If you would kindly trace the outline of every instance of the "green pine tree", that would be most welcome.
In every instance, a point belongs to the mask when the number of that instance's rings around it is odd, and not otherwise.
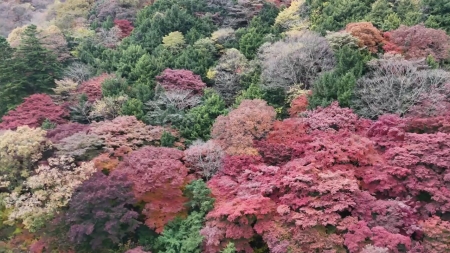
[[[188,111],[181,125],[180,130],[183,137],[189,140],[195,140],[199,138],[205,140],[209,139],[210,135],[211,128],[215,120],[219,115],[223,115],[227,112],[224,101],[215,91],[208,89],[205,92],[203,104],[199,106],[195,107]]]
[[[336,52],[337,65],[335,69],[322,75],[314,84],[313,93],[309,100],[309,105],[312,109],[318,106],[326,107],[334,101],[338,101],[341,106],[346,107],[351,106],[351,100],[353,96],[357,78],[358,78],[363,74],[365,63],[369,60],[370,56],[366,52],[353,49],[348,46],[345,46]]]
[[[393,11],[391,4],[386,0],[378,0],[372,4],[372,8],[371,12],[367,15],[366,19],[371,22],[377,27],[384,30],[384,24],[388,17],[390,15],[394,12]],[[386,30],[390,30],[389,28]]]
[[[2,104],[0,111],[4,113],[5,109],[10,109],[21,103],[24,97],[37,93],[51,93],[55,85],[54,80],[61,77],[62,70],[61,66],[58,62],[56,56],[50,51],[43,47],[41,42],[38,38],[38,33],[36,25],[29,25],[22,34],[22,38],[19,46],[11,58],[12,52],[5,43],[4,39],[0,41],[0,48],[5,54],[2,53],[2,64],[7,66],[1,68],[2,72],[0,75],[0,100]]]

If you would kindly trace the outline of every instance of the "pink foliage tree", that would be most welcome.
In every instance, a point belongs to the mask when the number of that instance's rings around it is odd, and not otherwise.
[[[163,87],[167,90],[187,90],[191,91],[193,95],[199,95],[203,94],[203,89],[205,89],[206,85],[201,79],[200,75],[195,75],[192,71],[186,70],[179,70],[165,69],[160,76],[157,76],[156,79],[162,87]]]
[[[63,139],[72,135],[79,132],[86,131],[89,129],[89,125],[86,125],[78,123],[71,122],[69,123],[55,126],[57,127],[55,128],[47,131],[47,136],[45,136],[53,142],[51,143],[56,143]]]
[[[434,57],[435,60],[441,61],[449,58],[450,44],[450,38],[444,30],[439,30],[431,28],[428,28],[421,24],[410,27],[401,25],[398,29],[391,31],[384,36],[389,40],[383,47],[386,52],[403,53],[406,59],[417,58],[424,58],[430,55]]]
[[[0,129],[15,129],[19,126],[26,125],[30,127],[40,127],[46,119],[54,123],[61,124],[67,122],[68,114],[67,110],[60,106],[55,104],[52,100],[51,97],[45,94],[35,94],[25,98],[23,103],[13,110],[9,111],[8,114],[4,115],[0,124]]]
[[[93,101],[100,99],[102,96],[102,83],[107,79],[111,77],[109,74],[104,73],[96,77],[94,77],[84,82],[78,87],[77,92],[80,94],[86,94],[88,98],[88,100],[92,102]]]
[[[134,150],[145,145],[159,145],[164,131],[168,132],[174,136],[180,136],[175,130],[158,126],[145,125],[142,121],[137,120],[135,116],[120,116],[110,121],[93,122],[90,126],[90,132],[100,137],[109,149],[114,150],[120,147],[128,147]],[[175,144],[178,146],[183,145],[180,143]]]

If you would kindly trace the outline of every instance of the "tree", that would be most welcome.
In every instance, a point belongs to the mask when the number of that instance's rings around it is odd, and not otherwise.
[[[154,98],[146,103],[147,109],[147,113],[145,117],[146,121],[147,122],[154,125],[161,125],[170,124],[176,127],[180,126],[185,118],[185,114],[187,110],[193,108],[201,102],[200,96],[191,94],[193,93],[189,90],[173,90],[165,91],[161,86],[157,86],[157,90]]]
[[[172,50],[180,50],[185,44],[185,40],[183,35],[181,32],[175,31],[176,32],[172,32],[165,36],[163,38],[162,42],[164,47],[165,47]]]
[[[232,111],[226,116],[219,116],[212,127],[211,136],[220,144],[227,154],[254,154],[258,152],[252,147],[253,139],[258,139],[263,137],[270,129],[275,118],[276,114],[274,109],[266,104],[266,101],[256,99],[254,100],[246,100],[242,101],[238,108]]]
[[[448,237],[447,237],[450,226],[449,222],[441,219],[437,216],[433,216],[419,223],[424,227],[424,233],[425,235],[424,240],[424,244],[425,250],[434,251],[440,251],[444,252],[449,250],[449,246]]]
[[[48,130],[47,133],[46,137],[53,143],[57,143],[61,140],[74,134],[80,132],[84,132],[88,130],[89,129],[89,125],[85,125],[77,123],[69,122],[71,123],[57,125],[54,129]]]
[[[310,89],[316,77],[321,73],[332,69],[335,63],[334,55],[325,38],[321,37],[317,34],[312,32],[306,32],[302,34],[289,36],[285,39],[272,44],[267,44],[261,48],[259,58],[261,62],[262,70],[261,78],[263,89],[283,88],[285,90],[294,85],[298,85],[302,84],[304,89]]]
[[[138,220],[138,213],[129,209],[129,206],[136,203],[131,190],[131,184],[125,177],[112,175],[108,177],[100,172],[96,172],[89,180],[83,182],[75,192],[69,203],[69,208],[64,216],[63,223],[68,229],[67,236],[70,242],[74,244],[75,248],[87,250],[96,249],[107,249],[120,243],[127,236],[133,233],[140,223]]]
[[[223,115],[227,112],[224,101],[217,93],[210,89],[206,89],[204,94],[202,104],[199,105],[191,109],[187,112],[181,125],[180,129],[182,136],[190,140],[202,139],[205,140],[209,139],[210,135],[211,129],[215,120],[219,115]]]
[[[59,2],[55,5],[54,10],[56,15],[55,20],[55,24],[63,31],[76,27],[78,22],[86,17],[89,12],[90,7],[91,8],[94,1],[92,0],[68,0],[64,2]]]
[[[306,5],[310,8],[308,8],[310,16],[311,26],[310,25],[311,30],[316,31],[324,35],[326,31],[337,31],[344,28],[349,23],[362,21],[365,16],[371,11],[371,5],[376,0],[345,0],[347,1],[333,0],[329,1],[323,0],[306,0]]]
[[[208,142],[196,141],[185,151],[185,155],[184,159],[186,165],[190,171],[208,180],[214,175],[222,169],[222,158],[224,157],[224,153],[221,147],[213,140],[209,140]]]
[[[2,117],[2,123],[0,123],[0,129],[15,129],[20,126],[26,125],[32,127],[40,127],[45,120],[49,120],[54,123],[61,124],[65,123],[69,115],[67,111],[62,107],[58,105],[54,104],[50,96],[43,94],[34,94],[25,99],[23,103],[13,110],[9,111],[7,114]]]
[[[55,86],[54,80],[60,78],[61,74],[61,68],[54,55],[48,50],[43,47],[42,43],[38,38],[38,33],[36,25],[29,25],[25,30],[22,37],[21,42],[14,55],[14,61],[11,62],[11,67],[6,69],[6,73],[3,76],[9,77],[2,85],[0,92],[0,100],[5,102],[7,108],[9,109],[16,106],[21,103],[23,98],[29,95],[37,93],[44,93],[51,92],[51,89]],[[24,73],[26,74],[18,76],[7,71],[13,71],[13,73]]]
[[[444,29],[448,32],[446,33],[450,32],[449,26],[450,22],[449,11],[450,7],[449,3],[444,0],[435,0],[437,1],[429,0],[423,0],[421,3],[423,10],[424,8],[425,20],[425,24],[430,27],[437,29],[442,28],[440,29]]]
[[[204,238],[200,235],[200,231],[204,224],[204,218],[209,211],[213,208],[214,200],[211,196],[211,192],[202,180],[195,180],[186,186],[184,193],[184,195],[190,199],[186,205],[189,210],[189,215],[184,219],[178,218],[168,223],[165,227],[161,235],[157,238],[155,248],[159,248],[159,252],[169,253],[176,252],[187,252],[198,253],[202,252],[201,246]]]
[[[233,48],[226,50],[224,55],[219,59],[218,63],[212,70],[208,71],[208,78],[214,82],[213,87],[221,96],[227,104],[231,104],[234,100],[240,90],[244,88],[241,84],[241,79],[244,74],[249,71],[248,62],[246,58],[239,50]]]
[[[301,30],[308,27],[309,23],[306,17],[306,11],[305,0],[295,0],[291,2],[290,6],[279,13],[275,20],[275,26],[279,26],[288,31],[293,30]]]
[[[216,28],[211,19],[205,18],[197,18],[194,13],[203,13],[212,11],[211,7],[200,1],[190,1],[184,0],[180,1],[170,0],[163,3],[157,2],[144,8],[139,14],[135,23],[135,29],[129,41],[134,44],[139,44],[147,50],[151,51],[161,44],[162,38],[172,32],[178,31],[184,35],[187,43],[191,44],[204,36],[209,36]]]
[[[94,102],[102,97],[102,83],[112,77],[109,74],[105,73],[102,74],[81,83],[76,91],[80,94],[85,94],[90,102]]]
[[[94,102],[92,106],[92,110],[89,115],[90,118],[97,120],[102,119],[107,120],[111,120],[121,115],[122,109],[124,105],[128,99],[128,96],[118,96],[116,97],[105,97],[101,99]]]
[[[320,76],[316,81],[312,90],[312,95],[309,100],[309,106],[312,108],[319,106],[326,107],[333,101],[338,101],[341,106],[345,107],[349,107],[354,96],[354,91],[357,79],[361,77],[365,68],[365,63],[369,60],[370,56],[366,52],[353,49],[349,46],[346,45],[337,51],[336,54],[337,65],[335,69]]]
[[[356,93],[355,99],[353,103],[359,114],[369,118],[388,113],[393,113],[403,115],[409,111],[413,106],[424,100],[433,99],[440,96],[444,84],[448,83],[450,77],[448,72],[441,70],[435,70],[420,69],[417,63],[412,62],[399,58],[388,59],[371,60],[368,64],[371,70],[357,81],[355,93]]]
[[[192,91],[192,95],[202,95],[204,91],[202,90],[206,88],[206,84],[201,80],[200,76],[193,74],[193,72],[188,70],[179,70],[165,69],[159,76],[155,76],[157,81],[166,91],[179,89]]]
[[[45,131],[39,128],[32,129],[27,126],[20,126],[14,131],[8,130],[0,134],[0,163],[2,187],[6,187],[11,190],[18,186],[20,186],[24,180],[28,177],[37,161],[42,157],[42,153],[50,149],[51,143],[47,141],[45,137],[46,133]]]
[[[202,80],[207,80],[206,76],[209,68],[213,66],[216,62],[218,54],[218,50],[211,39],[200,39],[192,45],[187,46],[180,54],[177,58],[174,63],[174,67],[178,69],[185,69],[190,70],[196,74],[201,76]],[[197,59],[193,62],[192,59]]]
[[[389,26],[388,28],[385,24],[389,16],[393,14],[394,12],[390,4],[387,0],[378,0],[373,3],[372,4],[372,9],[370,13],[368,13],[367,17],[368,21],[369,21],[377,27],[384,31],[389,30],[391,30]],[[392,28],[396,30],[397,27]]]
[[[366,48],[373,54],[377,53],[379,49],[384,41],[384,39],[380,31],[369,22],[359,22],[357,23],[350,23],[346,25],[345,31],[349,33],[355,37],[359,40],[359,46],[362,48]]]
[[[71,58],[69,51],[68,44],[64,35],[60,29],[56,25],[52,25],[42,30],[40,37],[43,47],[44,47],[54,54],[59,62],[65,62]]]
[[[125,147],[135,150],[146,145],[159,145],[162,135],[166,130],[176,136],[178,136],[176,131],[157,126],[149,126],[138,120],[133,116],[121,116],[111,120],[103,121],[99,122],[95,122],[90,125],[90,133],[95,135],[102,139],[108,149],[114,150]]]
[[[123,161],[112,173],[112,175],[126,176],[133,185],[133,191],[136,199],[145,203],[144,208],[142,212],[145,216],[145,224],[152,229],[159,233],[163,232],[164,226],[170,221],[179,216],[184,216],[186,211],[184,205],[187,199],[183,195],[182,189],[188,184],[190,178],[186,176],[188,171],[182,162],[183,152],[179,150],[171,148],[160,148],[147,146],[131,153],[125,157]]]
[[[353,49],[357,49],[358,48],[359,40],[353,36],[349,33],[344,31],[339,31],[341,32],[327,32],[326,36],[325,36],[330,46],[335,52],[342,48],[346,46]]]
[[[144,104],[139,100],[135,98],[130,98],[132,99],[128,99],[123,105],[121,109],[121,115],[131,116],[135,116],[138,120],[143,120],[144,116],[145,116],[144,109]]]
[[[311,93],[310,91],[305,91],[305,93],[299,95],[291,101],[289,111],[288,109],[289,114],[291,117],[295,117],[304,112],[308,109],[309,105],[310,101],[309,103],[308,97],[312,94]]]
[[[92,68],[88,65],[84,64],[80,62],[73,62],[65,69],[64,74],[65,77],[69,78],[75,82],[79,84],[80,84],[92,77],[93,72]]]
[[[62,139],[58,143],[54,144],[56,151],[55,153],[60,156],[67,156],[75,158],[78,161],[89,161],[100,153],[101,153],[104,145],[104,141],[97,135],[87,132],[89,131],[84,132],[80,131]]]
[[[128,26],[125,22],[126,21],[130,24],[135,22],[138,8],[142,7],[143,1],[130,1],[114,0],[109,1],[95,1],[90,11],[88,16],[88,20],[94,30],[95,29],[102,25],[109,18],[115,22],[117,20]]]
[[[8,196],[6,201],[12,210],[9,216],[9,222],[20,221],[30,232],[35,232],[42,227],[54,217],[57,212],[66,207],[76,188],[96,172],[92,162],[86,163],[82,163],[79,167],[74,163],[74,159],[69,157],[59,157],[57,158],[52,158],[48,160],[49,165],[42,165],[37,168],[34,175],[27,178],[24,184],[25,191],[19,192],[13,192]]]
[[[0,73],[0,90],[3,90],[7,88],[8,84],[15,76],[12,70],[12,66],[13,56],[14,50],[10,46],[7,40],[0,36],[0,69],[3,69]],[[8,103],[7,97],[4,96],[2,92],[0,92],[0,97],[3,101],[0,105],[0,116],[3,116],[13,105]]]
[[[449,58],[450,44],[450,37],[446,34],[444,30],[438,30],[430,28],[427,28],[423,25],[417,25],[410,27],[401,25],[398,29],[389,32],[389,42],[393,44],[399,52],[403,54],[406,59],[416,59],[425,58],[431,55],[436,60],[440,62]],[[385,48],[385,51],[389,52],[388,48]]]
[[[120,34],[120,38],[122,39],[129,36],[133,30],[134,28],[131,23],[130,21],[122,19],[115,19],[114,22],[115,26],[116,26],[120,29],[121,33]]]

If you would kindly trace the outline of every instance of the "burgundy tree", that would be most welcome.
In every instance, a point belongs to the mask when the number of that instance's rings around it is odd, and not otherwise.
[[[384,36],[390,41],[383,47],[386,52],[398,52],[403,53],[406,59],[417,58],[424,58],[430,55],[434,57],[435,60],[441,61],[449,58],[450,44],[450,38],[444,30],[439,30],[431,28],[426,28],[424,25],[421,24],[410,27],[402,25],[398,29],[391,31]]]
[[[30,127],[40,127],[46,119],[54,123],[61,124],[67,122],[68,112],[62,107],[57,105],[52,101],[51,97],[45,94],[35,94],[25,98],[25,101],[16,108],[12,110],[2,117],[2,123],[0,123],[0,129],[15,129],[19,126],[26,125]]]
[[[122,39],[129,36],[133,30],[134,28],[131,22],[127,20],[121,19],[115,19],[114,22],[115,26],[119,28],[121,33],[120,34],[120,38]]]
[[[175,90],[179,89],[184,90],[188,90],[192,91],[192,95],[199,95],[203,94],[203,89],[205,89],[206,85],[201,79],[200,75],[195,75],[192,71],[186,70],[179,70],[165,69],[160,76],[157,76],[156,79],[162,87],[163,87],[167,90]]]
[[[64,222],[69,228],[68,236],[70,241],[79,247],[88,244],[88,249],[99,249],[102,247],[119,244],[123,238],[133,232],[139,226],[138,215],[135,211],[129,209],[129,206],[135,203],[130,183],[122,176],[112,176],[108,177],[98,171],[96,174],[82,184],[72,198],[69,204],[69,208],[65,216]]]

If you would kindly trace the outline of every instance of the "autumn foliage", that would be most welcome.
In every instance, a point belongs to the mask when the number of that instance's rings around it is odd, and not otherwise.
[[[121,39],[122,39],[129,36],[133,30],[134,28],[131,22],[127,20],[119,19],[115,19],[114,22],[115,26],[117,26],[120,30],[120,35],[119,35]]]
[[[182,162],[183,152],[179,150],[170,148],[160,148],[147,146],[131,153],[125,157],[123,162],[114,170],[113,175],[125,175],[133,185],[133,191],[135,198],[145,203],[143,213],[146,217],[145,224],[159,233],[163,232],[164,225],[176,217],[185,214],[185,210],[184,203],[187,201],[182,192],[182,188],[189,182],[188,171]]]
[[[254,142],[261,156],[229,156],[225,158],[222,170],[208,182],[216,199],[215,209],[207,215],[207,222],[201,233],[206,237],[206,252],[216,252],[232,241],[238,250],[253,252],[249,242],[258,236],[262,238],[272,252],[309,252],[333,250],[337,252],[367,252],[371,248],[385,249],[389,252],[400,252],[400,248],[417,252],[444,252],[448,249],[443,232],[448,223],[435,215],[431,220],[429,216],[449,212],[447,177],[448,159],[447,134],[438,132],[417,134],[408,131],[418,131],[421,126],[426,130],[426,125],[412,125],[417,119],[402,119],[397,116],[384,116],[374,122],[361,119],[350,110],[339,108],[336,103],[329,107],[307,112],[299,117],[277,122],[264,140]],[[331,227],[335,232],[329,233]],[[422,238],[427,238],[421,243]]]
[[[4,116],[2,117],[2,121],[0,124],[0,129],[15,129],[19,126],[26,125],[30,127],[40,127],[46,119],[54,123],[61,124],[65,123],[67,121],[68,113],[65,108],[57,105],[52,101],[51,97],[45,94],[35,94],[25,98],[24,102]]]
[[[0,0],[0,174],[0,252],[65,253],[438,253],[450,253],[450,73],[449,0],[75,0]]]
[[[199,95],[203,94],[203,89],[205,89],[206,85],[201,79],[199,75],[195,75],[192,71],[186,70],[179,70],[165,69],[161,75],[156,77],[156,79],[163,88],[167,90],[188,90],[192,92],[192,95]]]
[[[355,37],[359,40],[359,47],[366,47],[369,51],[373,53],[377,53],[384,40],[382,33],[370,22],[360,22],[356,23],[350,23],[346,25],[345,31],[349,33]]]
[[[211,135],[213,139],[217,140],[227,154],[255,154],[256,150],[252,146],[253,139],[258,139],[263,137],[270,129],[276,115],[275,110],[271,107],[267,105],[265,101],[256,99],[257,100],[246,100],[242,101],[238,108],[232,111],[226,116],[219,116],[213,126]]]
[[[425,27],[424,25],[417,25],[409,27],[402,25],[398,29],[387,32],[384,36],[388,39],[388,43],[382,48],[387,52],[391,52],[400,53],[404,55],[406,59],[410,59],[425,58],[430,55],[433,56],[435,60],[441,61],[449,58],[450,42],[450,38],[444,30],[439,30]]]
[[[77,92],[80,94],[85,94],[90,102],[100,99],[102,96],[102,82],[103,82],[111,76],[105,73],[95,77],[94,77],[84,82],[78,87]]]

